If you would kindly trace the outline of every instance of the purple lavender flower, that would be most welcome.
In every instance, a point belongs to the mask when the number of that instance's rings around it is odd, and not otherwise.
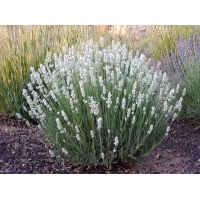
[[[162,60],[163,60],[163,67],[165,72],[169,73],[173,72],[173,74],[175,74],[177,78],[179,78],[183,77],[185,71],[184,69],[192,69],[194,65],[200,65],[200,46],[199,42],[200,38],[200,33],[198,33],[196,32],[191,38],[190,36],[187,40],[183,35],[180,35],[176,40],[176,44],[175,51],[171,53],[171,55],[164,56]]]

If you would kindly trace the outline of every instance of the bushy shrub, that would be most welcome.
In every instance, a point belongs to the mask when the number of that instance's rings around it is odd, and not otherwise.
[[[199,38],[200,40],[200,35],[197,31],[193,36],[186,39],[183,35],[176,40],[176,47],[174,52],[170,55],[164,57],[163,60],[163,64],[164,62],[162,69],[166,71],[172,78],[171,80],[176,84],[179,83],[182,88],[186,88],[187,92],[183,102],[183,108],[181,113],[189,117],[200,117],[200,43]]]
[[[23,89],[23,94],[29,106],[24,108],[29,114],[34,119],[39,122],[39,127],[48,133],[56,148],[54,152],[50,151],[51,155],[61,155],[74,164],[91,165],[102,165],[111,166],[111,164],[119,162],[130,163],[136,159],[147,154],[151,150],[168,134],[171,122],[176,118],[180,110],[183,97],[176,99],[176,96],[179,91],[179,84],[176,88],[172,88],[168,80],[167,74],[160,71],[154,71],[154,67],[150,67],[148,62],[143,54],[132,57],[132,51],[128,52],[126,45],[122,45],[118,42],[113,42],[108,48],[104,48],[104,41],[102,37],[99,44],[94,44],[92,40],[82,44],[82,51],[78,52],[72,47],[67,54],[65,49],[63,55],[54,55],[54,61],[52,62],[48,54],[45,63],[37,70],[31,67],[31,82],[27,84],[28,89]]]

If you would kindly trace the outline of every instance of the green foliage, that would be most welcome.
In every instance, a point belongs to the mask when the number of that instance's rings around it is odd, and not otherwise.
[[[177,116],[181,109],[182,96],[177,101],[176,97],[179,90],[179,84],[174,90],[168,82],[167,74],[160,71],[154,71],[154,67],[150,67],[143,54],[132,57],[132,52],[127,49],[126,45],[122,45],[113,41],[111,45],[104,49],[104,41],[102,37],[99,44],[94,44],[92,40],[82,44],[82,51],[77,52],[75,48],[71,48],[68,55],[64,49],[64,55],[54,55],[54,59],[52,63],[50,53],[48,53],[44,64],[37,70],[31,67],[31,82],[27,84],[27,90],[23,89],[23,94],[27,102],[28,106],[24,108],[34,120],[38,122],[40,128],[47,132],[50,138],[56,147],[55,153],[50,150],[50,155],[61,155],[74,164],[80,164],[88,166],[95,165],[103,165],[110,166],[114,163],[121,162],[130,163],[134,161],[139,157],[147,155],[168,133],[171,123]]]
[[[184,99],[183,103],[183,107],[181,115],[187,117],[200,117],[200,66],[199,68],[200,62],[200,54],[199,33],[195,31],[195,33],[192,37],[186,38],[183,35],[176,39],[175,50],[171,54],[162,58],[164,63],[163,64],[163,69],[169,74],[171,78],[171,82],[175,84],[179,83],[182,88],[186,88],[187,92]]]
[[[187,91],[183,103],[183,108],[181,114],[182,116],[189,117],[196,117],[200,119],[200,70],[199,65],[196,65],[191,68],[193,69],[186,69],[184,77],[181,78],[180,83],[182,88],[185,87]]]

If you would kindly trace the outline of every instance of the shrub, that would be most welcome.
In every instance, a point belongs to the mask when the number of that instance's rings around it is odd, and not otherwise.
[[[171,55],[166,56],[163,58],[164,62],[163,69],[164,70],[171,76],[173,81],[175,84],[179,83],[182,88],[186,88],[187,92],[183,102],[183,108],[181,114],[190,117],[200,117],[200,66],[199,68],[200,62],[200,47],[199,40],[200,36],[198,32],[191,37],[190,36],[187,40],[184,36],[179,37],[176,41],[176,47],[174,53],[173,51]]]
[[[171,87],[166,74],[161,71],[154,71],[154,67],[150,67],[143,54],[132,57],[132,51],[128,52],[125,44],[121,46],[119,42],[114,42],[107,48],[103,48],[104,42],[102,37],[99,44],[94,44],[92,40],[82,44],[82,51],[77,53],[72,46],[67,54],[65,49],[63,55],[54,55],[54,65],[48,54],[44,65],[37,70],[31,67],[31,82],[27,84],[28,89],[23,89],[23,94],[29,106],[25,108],[31,117],[39,122],[39,127],[48,133],[56,148],[54,152],[50,151],[52,155],[61,155],[74,164],[80,164],[89,166],[94,165],[103,165],[110,166],[114,163],[121,162],[130,163],[136,159],[147,154],[151,150],[167,135],[172,121],[176,118],[181,108],[182,96],[177,101],[175,97],[179,90],[179,84],[175,89]]]

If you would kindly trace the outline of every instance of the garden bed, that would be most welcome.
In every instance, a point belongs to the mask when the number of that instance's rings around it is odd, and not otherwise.
[[[105,167],[90,168],[87,171],[85,167],[71,165],[64,161],[50,155],[48,149],[53,149],[53,145],[47,146],[45,148],[45,134],[41,131],[35,125],[31,125],[29,128],[18,120],[1,115],[0,116],[0,174],[56,174],[172,174],[196,174],[200,173],[200,129],[194,130],[198,126],[190,119],[177,119],[172,125],[169,134],[150,154],[150,155],[142,159],[143,162],[135,163],[137,164],[131,166],[125,165],[114,165],[112,169],[110,170]]]

